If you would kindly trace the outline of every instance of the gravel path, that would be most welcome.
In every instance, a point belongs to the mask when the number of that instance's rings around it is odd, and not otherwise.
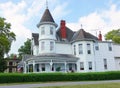
[[[114,83],[118,82],[116,83],[120,82],[120,80],[109,80],[107,81],[90,81],[84,82],[86,81],[82,82],[84,81],[78,82],[57,82],[53,83],[55,82],[51,83],[43,83],[37,84],[39,83],[33,84],[22,84],[12,85],[0,86],[0,88],[27,88],[40,87],[53,86],[59,86],[72,85],[80,85],[91,84],[95,84],[108,83],[112,83],[110,82]]]

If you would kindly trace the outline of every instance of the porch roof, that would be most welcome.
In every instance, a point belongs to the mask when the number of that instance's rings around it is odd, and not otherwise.
[[[46,61],[50,60],[57,61],[76,61],[80,58],[75,57],[74,55],[68,54],[41,54],[38,56],[33,56],[25,60],[28,61],[33,60]]]

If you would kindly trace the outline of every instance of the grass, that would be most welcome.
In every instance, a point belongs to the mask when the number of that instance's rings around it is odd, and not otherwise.
[[[104,84],[90,84],[84,85],[80,85],[66,86],[62,86],[48,87],[36,87],[39,88],[120,88],[120,83],[106,83]]]

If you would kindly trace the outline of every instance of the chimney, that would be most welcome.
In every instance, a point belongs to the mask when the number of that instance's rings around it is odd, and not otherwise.
[[[101,31],[99,31],[98,40],[101,41],[102,41],[102,36]]]
[[[60,32],[62,40],[66,40],[66,24],[65,20],[61,20],[60,27]]]

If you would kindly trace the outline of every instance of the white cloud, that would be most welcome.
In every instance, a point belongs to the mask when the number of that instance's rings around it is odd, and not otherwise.
[[[71,30],[76,31],[80,29],[81,27],[81,23],[77,22],[75,23],[66,23],[66,26],[70,28]]]
[[[108,10],[103,10],[99,12],[95,12],[91,13],[86,16],[80,17],[81,18],[77,21],[79,22],[73,23],[68,23],[67,26],[76,31],[77,30],[81,28],[80,24],[81,25],[82,23],[83,27],[84,30],[89,32],[95,35],[96,35],[96,31],[98,33],[100,31],[102,32],[103,36],[109,31],[113,30],[111,29],[116,29],[120,28],[120,21],[119,23],[120,19],[120,10],[117,9],[117,5],[113,4],[112,4]]]
[[[20,2],[16,4],[15,4],[12,2],[8,2],[0,4],[0,10],[2,11],[2,15],[7,19],[6,21],[11,23],[12,27],[11,25],[11,31],[13,31],[16,35],[16,40],[14,43],[13,41],[11,53],[17,53],[18,48],[24,43],[25,40],[26,42],[26,38],[30,38],[31,31],[27,28],[24,26],[24,22],[28,21],[27,20],[25,13],[24,15],[23,12],[26,7],[26,3],[23,1],[22,1]]]
[[[112,27],[110,28],[115,29],[120,28],[120,21],[119,23],[120,19],[120,10],[117,10],[117,5],[113,4],[109,10],[108,11],[104,11],[103,14],[104,18],[109,19],[108,21],[110,21],[106,23],[108,23],[108,27]]]
[[[102,19],[100,15],[96,12],[92,13],[87,16],[82,17],[79,19],[79,23],[82,23],[84,28],[84,25],[86,29],[89,30],[93,30],[99,27],[103,27],[105,24],[104,20]]]
[[[31,0],[33,1],[29,4],[32,6],[29,6],[28,10],[27,8],[28,14],[27,12],[27,17],[29,17],[29,18],[33,16],[39,16],[40,14],[40,10],[44,7],[45,3],[45,0],[39,0],[35,1],[37,0]],[[39,2],[41,3],[38,3]]]
[[[11,23],[12,27],[11,25],[11,31],[13,31],[16,35],[16,41],[12,43],[11,50],[10,54],[11,53],[17,53],[19,47],[25,42],[27,38],[31,38],[31,32],[32,32],[30,28],[30,27],[25,26],[26,21],[27,22],[29,23],[29,22],[32,18],[33,17],[39,17],[40,19],[40,15],[43,14],[44,8],[43,10],[43,6],[45,8],[46,1],[44,0],[28,0],[30,1],[25,0],[21,0],[21,1],[15,3],[15,2],[10,1],[2,3],[0,3],[0,16],[1,16],[7,19],[6,21]],[[58,5],[60,4],[58,0],[48,0],[49,3],[51,3],[47,6],[52,7],[52,11],[55,17],[53,18],[58,18],[58,14],[61,17],[67,14],[65,11],[64,11],[67,5],[66,3],[62,3],[62,5]],[[28,26],[36,25],[35,23],[34,25],[34,21],[33,23]],[[39,18],[38,21],[40,20]],[[53,9],[54,8],[56,9]],[[63,13],[64,12],[66,13]]]
[[[52,13],[53,13],[53,17],[56,17],[54,18],[59,19],[63,17],[69,13],[71,11],[67,11],[65,10],[68,4],[68,3],[65,2],[65,3],[60,4],[56,6]]]
[[[26,39],[31,37],[31,31],[30,27],[25,26],[25,23],[30,21],[33,18],[31,17],[36,17],[40,18],[40,15],[42,15],[45,8],[46,1],[44,0],[28,0],[30,1],[24,0],[18,1],[20,2],[15,3],[11,1],[10,1],[4,3],[0,3],[0,15],[4,16],[7,20],[8,23],[9,21],[12,25],[12,30],[17,36],[16,35],[17,40],[14,42],[13,43],[11,53],[16,53],[18,49],[26,40]],[[118,6],[115,4],[110,3],[110,8],[106,10],[104,10],[97,12],[96,11],[87,15],[87,16],[80,17],[76,23],[67,23],[67,26],[71,28],[72,30],[76,31],[80,29],[82,24],[84,29],[89,32],[94,34],[95,35],[96,35],[96,31],[99,32],[97,31],[101,30],[103,34],[104,34],[109,31],[113,29],[117,29],[120,28],[120,10],[117,9]],[[49,4],[48,6],[50,9],[51,13],[52,13],[55,20],[58,19],[63,18],[68,14],[70,13],[70,10],[67,10],[68,3],[66,2],[62,2],[58,0],[48,0]],[[35,25],[37,24],[32,23],[34,24],[30,24],[29,26]],[[40,20],[39,18],[38,21]]]

